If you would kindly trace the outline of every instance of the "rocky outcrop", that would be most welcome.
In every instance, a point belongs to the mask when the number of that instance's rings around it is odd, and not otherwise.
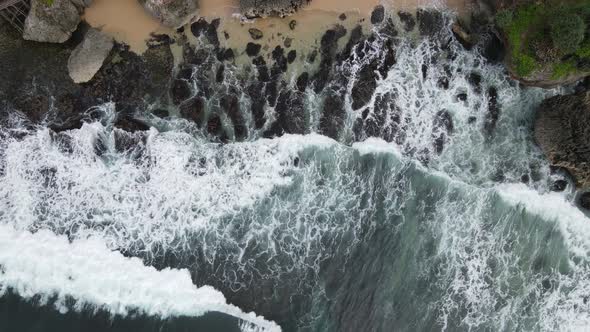
[[[175,28],[183,25],[189,21],[190,19],[194,17],[198,8],[198,0],[139,0],[139,1],[147,11],[164,25]]]
[[[25,23],[23,35],[23,39],[41,42],[62,43],[68,40],[76,29],[81,20],[80,15],[79,6],[83,5],[84,1],[60,0],[54,0],[50,2],[43,0],[31,0],[31,9]]]
[[[278,16],[283,17],[293,13],[303,6],[310,2],[312,0],[240,0],[240,9],[243,14],[248,17],[257,17]]]
[[[113,47],[114,43],[112,38],[95,29],[91,28],[87,32],[83,41],[73,51],[68,61],[68,71],[70,76],[75,83],[84,83],[90,81],[100,69],[104,61]]]
[[[535,123],[535,138],[552,165],[566,169],[575,179],[578,185],[583,188],[590,188],[590,90],[576,94],[549,98],[542,103],[538,111]]]
[[[115,125],[129,129],[140,128],[131,119],[137,110],[145,109],[147,105],[157,103],[166,104],[170,76],[173,66],[173,57],[168,45],[152,47],[141,56],[129,51],[126,46],[116,44],[93,79],[83,84],[75,84],[69,76],[67,68],[78,42],[83,39],[85,26],[81,26],[65,44],[37,43],[24,40],[4,22],[0,21],[0,70],[0,101],[1,109],[10,111],[0,114],[0,123],[9,127],[9,118],[17,116],[23,126],[32,128],[38,125],[44,125],[57,132],[80,127],[87,116],[85,112],[91,108],[112,101],[116,101],[116,113],[125,115],[120,117]],[[134,128],[127,128],[130,124],[134,124]]]

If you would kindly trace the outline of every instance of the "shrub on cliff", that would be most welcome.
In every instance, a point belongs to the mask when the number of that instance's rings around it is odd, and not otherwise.
[[[555,82],[564,78],[572,79],[578,76],[587,74],[588,66],[584,63],[590,63],[590,0],[573,0],[561,5],[556,1],[537,2],[519,5],[499,11],[496,16],[496,23],[503,33],[510,50],[508,61],[511,71],[517,76],[527,81],[540,82],[544,85],[550,85],[549,81]]]
[[[550,25],[550,32],[553,45],[563,54],[570,54],[576,52],[579,48],[584,38],[586,27],[584,21],[579,15],[562,11],[562,14],[557,14],[551,18]]]

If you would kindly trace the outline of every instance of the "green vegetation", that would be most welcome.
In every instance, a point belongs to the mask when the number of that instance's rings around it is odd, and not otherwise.
[[[563,15],[557,15],[551,18],[550,27],[551,38],[554,46],[564,54],[567,54],[576,52],[584,39],[586,27],[582,18],[577,14],[565,12]]]
[[[577,70],[576,63],[572,61],[567,61],[565,62],[561,62],[554,65],[553,69],[552,78],[554,79],[558,79],[562,77],[564,77],[576,71]]]
[[[579,71],[578,65],[579,59],[590,59],[590,29],[588,25],[590,21],[590,3],[586,0],[579,0],[566,6],[548,1],[543,4],[529,4],[503,10],[497,13],[496,22],[503,32],[509,45],[512,66],[517,74],[522,77],[526,77],[538,72],[553,72],[551,78],[557,79]]]
[[[54,2],[54,0],[43,0],[44,3],[48,6],[52,6]]]

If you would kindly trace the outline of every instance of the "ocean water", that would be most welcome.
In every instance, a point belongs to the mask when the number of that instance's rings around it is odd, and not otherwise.
[[[563,176],[552,172],[531,137],[535,108],[544,98],[564,91],[523,88],[509,78],[501,66],[489,64],[478,54],[451,43],[452,58],[431,39],[401,38],[395,47],[397,63],[378,85],[373,100],[388,93],[398,107],[379,119],[403,125],[404,130],[390,142],[354,132],[358,117],[378,117],[372,107],[353,112],[347,93],[345,127],[335,140],[319,134],[320,95],[306,91],[306,134],[268,139],[252,127],[245,141],[220,144],[189,122],[178,118],[159,119],[140,109],[136,115],[154,126],[148,133],[127,133],[113,127],[116,100],[90,110],[102,118],[85,123],[82,128],[56,134],[43,126],[25,130],[16,111],[0,133],[0,331],[281,331],[584,331],[590,324],[590,265],[590,219],[574,205],[571,185],[562,194],[549,191],[552,183]],[[432,142],[441,129],[434,125],[443,108],[453,118],[452,133],[445,133],[445,146],[438,154]],[[492,133],[487,130],[492,86],[496,91],[500,114]],[[469,83],[467,77],[472,71],[482,76],[481,89]],[[362,65],[362,58],[343,64],[353,75]],[[447,90],[438,85],[441,74],[451,72]],[[461,92],[467,95],[466,102],[456,98]]]

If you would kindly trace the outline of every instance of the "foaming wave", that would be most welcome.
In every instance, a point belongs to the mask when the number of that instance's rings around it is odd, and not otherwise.
[[[0,294],[10,288],[25,299],[38,298],[41,305],[50,301],[62,312],[70,310],[80,311],[90,306],[96,310],[103,309],[114,315],[126,315],[131,311],[164,318],[183,316],[200,316],[212,311],[224,313],[238,318],[244,321],[243,326],[251,326],[250,330],[265,331],[280,331],[278,325],[252,313],[244,313],[238,308],[227,304],[223,294],[208,286],[198,287],[193,285],[189,272],[185,270],[165,269],[158,271],[154,268],[145,266],[139,258],[126,258],[119,253],[108,249],[102,239],[94,238],[69,242],[65,236],[57,236],[50,231],[44,230],[34,233],[16,230],[9,225],[0,225]],[[70,302],[73,297],[75,303]]]

